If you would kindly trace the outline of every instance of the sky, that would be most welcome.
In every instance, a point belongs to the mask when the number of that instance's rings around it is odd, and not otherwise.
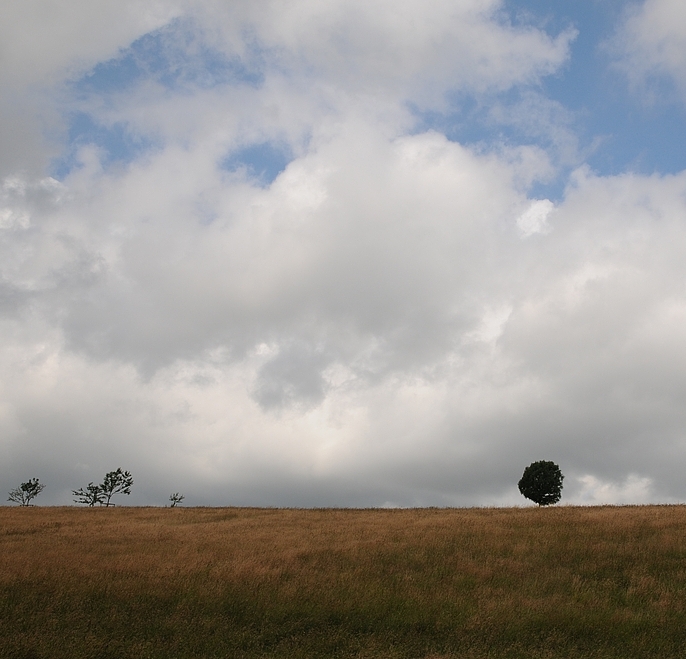
[[[686,500],[686,3],[681,0],[232,0],[10,0],[0,10],[0,493],[36,476],[46,487],[36,504],[71,505],[73,492],[120,466],[135,477],[128,505],[166,505],[171,492],[183,492],[186,505],[336,507],[491,506],[528,505],[516,488],[525,466],[536,460],[553,460],[565,475],[562,504],[678,503]]]

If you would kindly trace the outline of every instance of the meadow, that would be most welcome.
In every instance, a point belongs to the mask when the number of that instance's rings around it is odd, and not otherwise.
[[[0,508],[0,657],[85,659],[314,657],[443,659],[454,658],[633,658],[686,656],[686,506],[642,506],[638,507],[565,507],[508,509],[312,510],[221,508]]]

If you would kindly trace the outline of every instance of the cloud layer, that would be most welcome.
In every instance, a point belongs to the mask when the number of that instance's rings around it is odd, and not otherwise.
[[[9,134],[2,146],[0,206],[0,450],[3,488],[35,475],[48,484],[43,500],[69,504],[72,490],[121,465],[135,474],[133,502],[163,504],[170,491],[183,491],[189,504],[311,505],[490,505],[522,502],[514,487],[529,461],[553,458],[567,474],[565,500],[584,503],[683,499],[686,288],[686,174],[602,176],[581,165],[573,173],[559,202],[534,196],[532,187],[556,174],[555,146],[498,139],[469,145],[451,141],[437,128],[418,127],[420,113],[445,111],[466,95],[478,103],[515,90],[530,90],[566,64],[575,31],[548,34],[537,26],[512,24],[500,2],[302,2],[290,3],[193,2],[84,5],[78,21],[45,1],[2,10],[18,30],[47,30],[50,7],[57,27],[36,51],[20,39],[8,39],[0,70],[17,103],[0,103],[0,117]],[[647,3],[622,29],[647,31],[656,3]]]
[[[643,3],[633,6],[627,14],[625,21],[619,32],[616,45],[621,57],[620,64],[635,85],[639,86],[641,93],[648,92],[653,99],[655,94],[659,94],[665,77],[674,83],[682,96],[686,93],[686,8],[682,3],[675,0],[647,0]]]

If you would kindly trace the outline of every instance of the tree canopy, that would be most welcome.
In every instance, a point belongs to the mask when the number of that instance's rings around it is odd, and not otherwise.
[[[31,500],[38,496],[42,492],[46,485],[41,484],[37,478],[33,478],[28,481],[23,483],[18,487],[10,491],[8,501],[17,503],[21,506],[29,506]]]
[[[114,494],[124,494],[129,495],[133,484],[133,479],[131,473],[118,468],[116,471],[108,472],[105,476],[103,483],[100,486],[104,501],[104,505],[108,508],[111,504],[111,499]]]
[[[562,485],[564,477],[558,465],[551,461],[538,461],[529,465],[524,471],[523,475],[518,484],[519,490],[522,495],[541,506],[545,506],[557,503],[561,498]]]
[[[94,485],[91,481],[87,487],[72,491],[75,503],[81,503],[92,507],[96,505],[103,505],[107,507],[115,505],[110,501],[115,494],[124,494],[129,495],[133,484],[133,478],[130,472],[119,469],[107,473],[104,478],[103,483],[99,485]]]

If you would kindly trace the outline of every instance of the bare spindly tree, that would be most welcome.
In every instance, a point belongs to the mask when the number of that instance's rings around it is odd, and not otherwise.
[[[104,501],[104,496],[99,485],[94,485],[91,481],[85,488],[81,488],[77,490],[73,490],[72,492],[75,497],[74,499],[75,503],[81,503],[93,507],[97,504],[102,505]]]
[[[184,495],[177,492],[170,495],[169,500],[171,502],[170,507],[176,507],[176,506],[181,504],[185,497]]]

